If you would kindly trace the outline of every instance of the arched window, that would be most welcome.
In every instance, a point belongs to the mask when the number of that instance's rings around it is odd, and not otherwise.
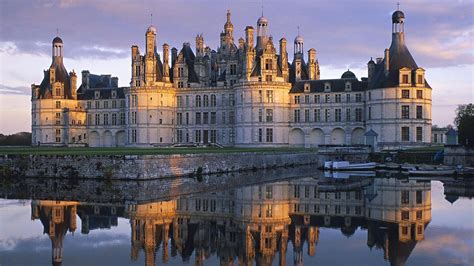
[[[204,107],[208,107],[209,105],[209,99],[208,95],[204,95],[203,98],[203,105]]]
[[[216,102],[216,96],[213,94],[211,94],[211,107],[215,107],[217,105]]]
[[[196,95],[195,100],[195,106],[197,107],[201,107],[201,97],[200,95]]]

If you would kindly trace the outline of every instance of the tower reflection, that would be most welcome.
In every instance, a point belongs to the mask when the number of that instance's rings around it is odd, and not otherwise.
[[[316,256],[318,240],[323,228],[337,228],[345,237],[350,237],[359,229],[367,230],[367,247],[382,249],[386,260],[393,265],[404,265],[417,242],[424,239],[425,229],[431,219],[431,186],[429,181],[403,180],[392,178],[360,178],[342,179],[309,178],[276,182],[243,187],[214,192],[183,196],[168,200],[120,205],[83,203],[60,201],[32,201],[32,219],[40,219],[52,241],[53,251],[53,265],[60,265],[62,260],[62,241],[67,231],[74,232],[76,228],[76,213],[82,221],[81,231],[84,235],[97,228],[110,228],[118,224],[117,219],[121,217],[129,219],[131,230],[131,260],[137,260],[144,253],[146,265],[156,265],[158,259],[165,263],[172,257],[180,256],[186,263],[193,259],[195,265],[204,265],[205,260],[215,255],[222,265],[270,265],[277,262],[281,265],[292,264],[286,261],[288,249],[291,244],[293,264],[303,266],[305,256]]]

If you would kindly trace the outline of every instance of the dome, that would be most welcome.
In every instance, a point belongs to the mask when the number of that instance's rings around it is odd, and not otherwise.
[[[155,35],[157,31],[156,28],[152,25],[148,27],[147,32],[153,32]]]
[[[63,42],[61,38],[57,36],[57,37],[54,38],[52,43],[54,44],[55,43],[61,43],[62,45]]]
[[[294,43],[303,43],[304,41],[303,37],[299,35],[295,37]]]
[[[266,18],[262,15],[257,21],[257,24],[268,24],[268,19]]]
[[[356,77],[354,73],[348,70],[342,74],[341,79],[356,79]]]
[[[392,22],[395,23],[400,23],[404,21],[405,17],[404,13],[402,11],[398,10],[396,11],[392,14]]]

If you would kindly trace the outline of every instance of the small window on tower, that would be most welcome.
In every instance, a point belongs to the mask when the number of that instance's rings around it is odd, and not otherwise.
[[[403,74],[402,77],[402,83],[404,84],[408,84],[409,83],[408,78],[409,78],[408,74]]]

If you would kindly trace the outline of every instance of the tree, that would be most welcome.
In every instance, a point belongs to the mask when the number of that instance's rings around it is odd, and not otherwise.
[[[468,104],[458,105],[458,108],[456,110],[456,116],[454,122],[458,130],[458,136],[460,144],[470,146],[474,146],[474,105],[472,103]]]

